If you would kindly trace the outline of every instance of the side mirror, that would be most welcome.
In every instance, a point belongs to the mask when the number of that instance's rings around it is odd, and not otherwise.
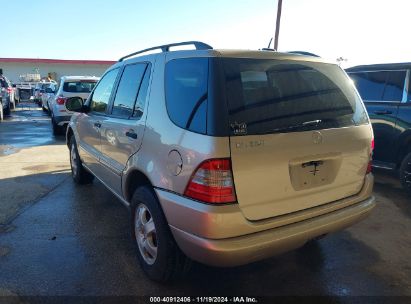
[[[65,105],[67,109],[67,110],[77,112],[83,112],[84,110],[84,102],[82,98],[80,97],[71,97],[66,100]]]

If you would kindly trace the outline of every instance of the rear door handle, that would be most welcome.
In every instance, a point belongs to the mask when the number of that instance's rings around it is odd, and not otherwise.
[[[392,114],[392,111],[386,110],[376,110],[378,111],[374,111],[373,113],[379,115],[383,115]]]
[[[101,123],[99,122],[95,122],[94,125],[95,127],[100,128],[101,128]]]
[[[138,137],[137,133],[136,133],[132,130],[128,131],[127,131],[125,135],[128,137],[132,138],[133,139],[137,139]]]

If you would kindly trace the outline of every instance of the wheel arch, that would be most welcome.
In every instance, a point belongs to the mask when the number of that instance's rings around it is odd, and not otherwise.
[[[123,183],[123,188],[124,198],[127,202],[131,202],[132,197],[136,189],[141,186],[149,186],[153,189],[153,185],[150,180],[144,173],[137,169],[132,170],[126,174],[125,179]]]
[[[396,166],[398,169],[401,165],[401,163],[404,158],[407,154],[411,152],[411,130],[407,130],[402,133],[398,139],[398,149],[396,161]]]

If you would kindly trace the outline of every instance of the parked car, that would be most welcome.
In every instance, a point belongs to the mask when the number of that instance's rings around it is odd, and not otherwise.
[[[47,85],[44,90],[42,88],[41,97],[41,106],[43,110],[44,111],[50,114],[50,109],[49,105],[55,97],[55,93],[57,92],[58,88],[58,87],[57,83],[51,83]]]
[[[14,90],[10,82],[4,75],[0,76],[0,92],[2,99],[3,116],[4,115],[10,115],[10,109],[15,106],[14,102]]]
[[[39,82],[35,85],[33,93],[34,102],[36,102],[40,105],[42,98],[41,99],[43,92],[44,94],[43,83],[41,82]]]
[[[37,83],[34,89],[33,97],[35,102],[36,102],[40,105],[38,106],[42,105],[42,96],[45,92],[46,88],[48,88],[51,84],[55,85],[58,83],[54,82],[43,81]]]
[[[237,266],[270,257],[301,246],[308,241],[349,226],[366,217],[375,205],[372,195],[373,177],[371,173],[372,129],[362,101],[345,72],[338,66],[315,57],[267,51],[215,50],[202,42],[187,42],[156,47],[134,53],[122,58],[105,73],[86,102],[77,96],[66,100],[66,108],[75,112],[67,129],[67,144],[69,148],[72,177],[77,184],[89,183],[96,177],[131,210],[131,231],[136,244],[138,257],[142,268],[152,280],[165,281],[183,270],[191,259],[208,265],[221,266]],[[195,50],[169,51],[171,47],[194,44]],[[163,51],[155,54],[144,54],[155,49]]]
[[[78,96],[86,100],[100,78],[93,76],[62,76],[58,90],[50,95],[47,100],[47,107],[50,113],[53,132],[54,135],[58,135],[65,134],[66,127],[70,120],[72,113],[66,109],[65,102],[68,97]]]
[[[379,64],[356,66],[346,70],[353,81],[363,99],[372,123],[375,139],[375,148],[373,158],[373,166],[393,171],[397,171],[404,189],[411,193],[411,92],[410,81],[411,63],[397,63],[393,64]]]

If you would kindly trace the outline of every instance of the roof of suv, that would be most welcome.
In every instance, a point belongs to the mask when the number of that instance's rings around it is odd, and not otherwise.
[[[62,76],[61,79],[62,81],[69,80],[99,80],[100,78],[101,77],[91,76]]]
[[[214,56],[227,57],[250,58],[273,59],[287,59],[309,61],[314,61],[323,62],[327,61],[322,58],[309,55],[305,55],[285,52],[270,51],[264,50],[249,50],[227,49],[218,49],[214,50]]]
[[[139,51],[122,57],[115,66],[120,65],[125,61],[129,62],[136,61],[143,59],[147,59],[151,57],[158,56],[163,53],[166,54],[168,60],[177,58],[192,57],[219,57],[242,58],[271,59],[304,61],[317,62],[321,62],[335,64],[335,62],[328,61],[320,57],[315,57],[311,55],[305,55],[301,52],[287,53],[278,52],[273,50],[250,50],[228,49],[214,49],[210,46],[204,43],[196,41],[191,41],[187,42],[177,43],[159,46]],[[181,50],[170,50],[170,47],[182,46],[183,45],[194,45],[197,49]],[[152,53],[155,50],[161,50],[161,52]]]
[[[350,72],[356,71],[375,70],[396,70],[411,69],[411,62],[407,62],[403,63],[389,63],[379,64],[361,65],[348,68],[346,70]]]

